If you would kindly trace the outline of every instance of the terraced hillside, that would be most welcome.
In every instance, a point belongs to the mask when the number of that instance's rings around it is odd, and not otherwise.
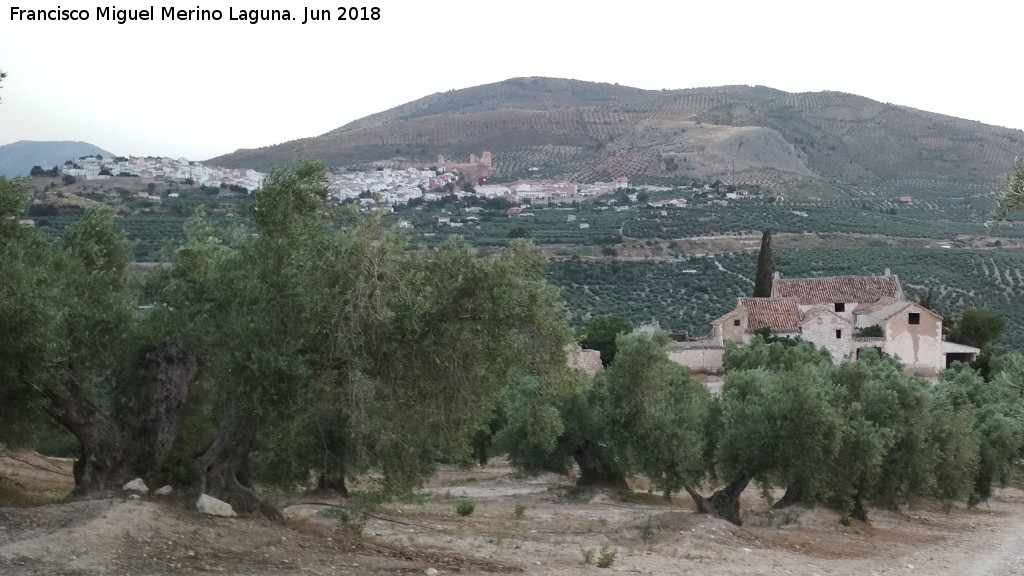
[[[262,169],[291,162],[299,149],[335,167],[403,164],[434,161],[439,153],[459,161],[484,149],[491,150],[500,176],[562,176],[587,181],[625,175],[641,181],[676,181],[721,179],[731,182],[755,182],[779,189],[798,188],[819,196],[858,187],[870,194],[871,188],[909,180],[936,182],[947,187],[989,186],[1000,178],[1014,157],[1024,152],[1024,132],[834,92],[792,94],[764,87],[734,86],[660,91],[553,78],[518,78],[492,84],[435,94],[353,122],[322,135],[255,150],[242,150],[210,160],[214,164]]]

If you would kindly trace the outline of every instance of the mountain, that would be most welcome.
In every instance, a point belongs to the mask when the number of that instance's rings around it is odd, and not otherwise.
[[[608,84],[549,78],[516,78],[496,83],[436,94],[357,120],[322,135],[253,150],[242,150],[207,161],[211,164],[262,169],[292,162],[300,150],[334,167],[400,166],[411,162],[430,163],[440,154],[459,162],[486,149],[491,151],[500,176],[561,176],[584,182],[626,175],[633,181],[722,180],[825,190],[846,185],[876,186],[889,181],[906,179],[991,186],[1024,150],[1024,132],[836,92],[790,93],[762,86],[730,86],[676,90],[647,90]]]
[[[89,143],[65,141],[19,141],[14,143],[0,146],[0,175],[8,177],[27,176],[34,166],[49,168],[80,157],[100,155],[104,157],[113,157],[113,154]]]

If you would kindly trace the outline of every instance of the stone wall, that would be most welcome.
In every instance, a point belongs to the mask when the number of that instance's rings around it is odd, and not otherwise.
[[[669,347],[668,356],[670,360],[696,373],[719,374],[723,373],[723,362],[724,348],[708,344],[696,345],[692,342],[685,342]],[[690,344],[692,346],[684,346]]]

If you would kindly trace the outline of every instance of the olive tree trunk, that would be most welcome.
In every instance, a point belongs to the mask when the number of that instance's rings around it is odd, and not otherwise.
[[[47,402],[46,409],[49,415],[74,435],[80,444],[80,457],[73,465],[73,473],[75,484],[74,494],[81,496],[88,495],[119,487],[124,479],[125,446],[119,429],[85,394],[79,385],[71,382],[64,391],[49,389],[45,394]]]
[[[259,427],[257,417],[236,406],[232,408],[222,422],[211,445],[202,456],[197,459],[195,464],[199,480],[199,491],[230,504],[237,513],[248,514],[258,512],[272,520],[280,522],[284,520],[279,510],[263,502],[254,491],[248,469],[248,459]]]
[[[622,489],[629,489],[624,475],[614,471],[601,459],[597,446],[589,440],[583,440],[574,450],[572,456],[580,470],[580,476],[575,485],[580,486],[605,486]]]
[[[723,488],[706,498],[687,485],[685,489],[694,501],[699,512],[722,518],[738,526],[742,524],[740,517],[740,497],[752,479],[752,475],[742,475],[731,482]]]
[[[150,478],[155,481],[162,482],[163,468],[178,439],[186,414],[187,399],[190,387],[199,374],[199,365],[196,355],[190,350],[174,345],[150,352],[144,357],[144,366],[149,384],[146,402],[148,408],[142,431],[143,445],[152,452],[152,469],[148,471]]]

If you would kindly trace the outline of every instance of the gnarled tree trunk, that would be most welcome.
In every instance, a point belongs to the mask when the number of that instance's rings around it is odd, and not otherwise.
[[[46,390],[46,411],[59,423],[71,432],[79,441],[81,448],[80,456],[73,467],[76,495],[87,495],[118,487],[123,480],[123,467],[125,456],[125,448],[120,430],[85,394],[78,384],[70,383],[65,391]]]
[[[589,440],[584,440],[573,450],[573,458],[580,470],[580,478],[576,481],[576,486],[605,486],[622,489],[628,489],[625,477],[619,473],[612,471],[600,457],[597,446]]]
[[[147,395],[147,404],[148,408],[142,431],[146,446],[152,450],[153,462],[151,473],[160,476],[163,467],[177,440],[186,415],[186,402],[190,387],[199,374],[199,365],[196,355],[190,350],[184,349],[176,345],[172,345],[166,348],[149,352],[144,358],[144,367],[148,376],[149,388]],[[155,480],[164,481],[160,478]]]
[[[200,492],[231,504],[236,512],[247,513],[259,512],[271,520],[281,522],[284,518],[277,509],[263,502],[253,489],[248,469],[248,459],[258,428],[258,418],[235,405],[229,412],[222,422],[210,447],[196,462]]]
[[[753,477],[749,475],[741,475],[723,488],[715,492],[711,497],[706,498],[687,485],[685,488],[697,506],[698,512],[710,514],[724,519],[738,526],[742,524],[739,509],[740,497]]]
[[[867,512],[860,494],[859,493],[854,496],[853,505],[852,516],[857,519],[864,522],[868,522]]]
[[[783,497],[772,506],[773,510],[781,509],[802,502],[805,494],[804,486],[802,482],[794,482],[789,485]]]
[[[343,497],[348,498],[349,494],[345,482],[344,473],[334,474],[329,474],[325,471],[320,473],[318,480],[318,490],[323,491],[332,491],[336,492]]]

